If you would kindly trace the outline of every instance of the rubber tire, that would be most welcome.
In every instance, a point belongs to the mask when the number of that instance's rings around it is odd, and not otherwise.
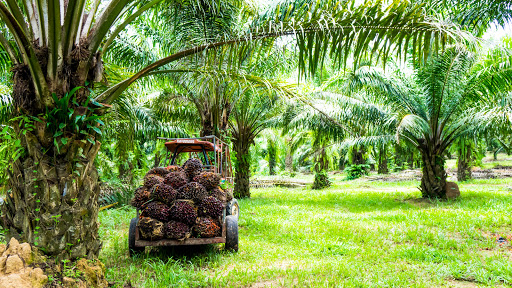
[[[129,254],[131,258],[137,254],[143,253],[145,249],[145,247],[135,247],[135,237],[136,227],[138,222],[138,218],[136,217],[131,219],[129,229],[129,237],[128,241],[129,247]]]
[[[234,251],[234,252],[238,252],[239,247],[238,226],[238,219],[233,215],[231,215],[226,217],[226,237],[225,250]]]
[[[239,219],[240,211],[239,205],[237,200],[235,199],[233,199],[227,204],[226,215],[231,215],[235,216],[237,220]]]

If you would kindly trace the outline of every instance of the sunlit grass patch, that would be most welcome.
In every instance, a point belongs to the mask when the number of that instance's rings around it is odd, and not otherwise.
[[[512,198],[506,190],[508,180],[473,180],[461,185],[461,198],[453,201],[419,201],[418,181],[396,182],[357,181],[335,181],[334,186],[324,190],[273,188],[252,190],[252,198],[240,200],[241,211],[240,226],[240,251],[236,253],[224,252],[221,244],[203,247],[197,251],[180,251],[169,249],[153,249],[137,258],[129,258],[127,247],[128,222],[136,213],[131,207],[100,212],[101,236],[105,244],[100,258],[106,263],[108,277],[120,288],[129,278],[135,287],[379,287],[455,287],[467,284],[484,287],[506,286],[512,284],[512,255],[509,242],[502,244],[496,242],[496,235],[512,235]]]

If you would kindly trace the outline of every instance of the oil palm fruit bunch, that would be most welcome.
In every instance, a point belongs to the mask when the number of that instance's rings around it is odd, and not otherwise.
[[[139,229],[142,238],[144,239],[153,240],[157,240],[162,239],[165,235],[164,227],[164,223],[155,219],[148,217],[141,217],[139,220],[137,225]]]
[[[189,237],[191,233],[190,228],[187,224],[180,222],[171,220],[164,225],[165,235],[166,238],[175,239],[184,239]]]
[[[149,170],[147,174],[153,174],[157,175],[161,177],[165,177],[170,171],[163,167],[156,167]]]
[[[204,198],[201,202],[198,207],[198,214],[201,216],[209,216],[213,218],[217,218],[221,216],[224,206],[222,202],[216,198],[212,196],[209,196]]]
[[[142,211],[141,215],[145,217],[150,217],[164,222],[168,221],[170,214],[170,209],[168,206],[161,202],[155,201],[148,203],[144,209]]]
[[[194,177],[193,182],[197,182],[204,186],[208,191],[212,190],[213,189],[219,185],[221,177],[219,174],[211,172],[203,172],[198,175]]]
[[[174,165],[169,165],[171,166],[167,166],[165,169],[170,172],[183,172],[184,174],[184,171],[182,167]]]
[[[146,187],[142,186],[138,188],[137,188],[131,201],[131,205],[136,208],[141,209],[145,206],[145,204],[149,201],[151,197],[151,193]]]
[[[214,197],[221,201],[222,202],[227,202],[227,196],[226,192],[225,192],[219,187],[215,187],[215,188],[211,190],[209,194]]]
[[[191,182],[187,184],[178,189],[178,192],[177,199],[181,199],[194,200],[196,203],[200,201],[207,196],[208,196],[208,193],[206,189],[200,184],[196,182]]]
[[[149,173],[145,175],[144,180],[144,186],[150,189],[155,185],[158,184],[163,183],[164,178],[155,174],[149,174]]]
[[[185,201],[176,201],[170,209],[170,215],[171,219],[184,223],[188,225],[192,225],[194,224],[197,217],[197,213],[196,210],[189,202]]]
[[[196,224],[193,228],[195,236],[198,237],[205,238],[209,238],[217,236],[220,236],[221,229],[219,225],[213,219],[206,217],[199,217],[201,218],[197,218]]]
[[[228,189],[225,191],[227,199],[228,202],[232,200],[234,197],[231,190]]]
[[[177,191],[175,190],[170,186],[163,183],[161,183],[153,186],[151,193],[151,197],[155,200],[160,201],[168,205],[170,205],[175,199],[176,201]]]
[[[183,186],[188,183],[188,180],[186,175],[182,172],[169,172],[164,179],[164,183],[171,186],[175,189],[177,189]]]
[[[189,158],[183,165],[182,167],[185,172],[187,176],[191,182],[194,177],[202,172],[203,166],[201,160],[194,158]]]

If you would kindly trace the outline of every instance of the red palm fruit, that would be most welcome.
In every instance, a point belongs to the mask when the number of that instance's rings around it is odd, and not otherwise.
[[[171,186],[175,189],[178,189],[188,183],[188,180],[184,172],[169,172],[164,179],[164,183]]]

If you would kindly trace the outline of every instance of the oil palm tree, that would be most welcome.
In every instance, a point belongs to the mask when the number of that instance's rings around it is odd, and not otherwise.
[[[387,166],[387,146],[394,141],[393,137],[388,137],[392,130],[389,122],[361,122],[358,116],[361,108],[368,112],[373,108],[372,114],[377,118],[384,115],[387,115],[388,111],[384,105],[378,105],[375,101],[376,94],[372,92],[373,87],[364,84],[367,79],[374,79],[378,81],[382,79],[381,74],[382,69],[377,69],[371,66],[366,61],[351,69],[338,70],[319,86],[320,95],[327,101],[337,107],[339,112],[332,116],[336,117],[337,121],[344,124],[351,133],[346,133],[342,141],[341,146],[348,150],[350,163],[356,165],[366,164],[365,154],[369,151],[373,153],[378,165],[378,173],[383,174],[388,173]]]
[[[213,6],[206,2],[189,5],[178,4],[169,11],[153,11],[144,16],[143,20],[132,25],[134,31],[124,34],[113,42],[114,46],[107,55],[107,59],[134,72],[148,64],[171,53],[176,43],[194,43],[198,44],[205,39],[216,40],[222,35],[232,35],[239,28],[241,23],[237,23],[238,16],[247,14],[246,7],[236,5],[227,1],[222,1]],[[183,114],[178,112],[174,107],[183,105],[197,108],[194,117],[200,119],[200,135],[214,135],[221,136],[219,131],[226,130],[228,117],[232,108],[232,102],[236,100],[231,98],[233,88],[240,80],[232,76],[234,69],[228,72],[228,68],[213,57],[194,59],[194,63],[187,61],[172,73],[163,77],[150,77],[138,82],[146,90],[159,96],[152,100],[152,105],[159,112],[159,116],[176,121],[183,121]],[[175,24],[168,22],[170,18],[175,20]],[[220,70],[216,65],[223,66]],[[232,81],[235,85],[229,85]]]
[[[254,139],[265,129],[270,127],[273,123],[273,119],[279,112],[279,99],[274,95],[263,94],[257,95],[247,92],[242,97],[236,104],[233,110],[229,123],[229,129],[231,133],[231,140],[233,144],[233,149],[236,154],[235,169],[235,182],[234,193],[235,197],[243,198],[250,197],[250,188],[249,184],[251,160],[249,151],[251,146],[254,145]]]
[[[512,92],[508,92],[500,95],[494,95],[495,97],[492,102],[486,103],[480,107],[476,107],[471,111],[476,114],[475,118],[478,119],[478,135],[487,140],[487,147],[497,147],[493,152],[495,161],[498,151],[504,151],[508,154],[511,154],[512,150],[512,143],[510,135],[512,135]]]
[[[202,38],[192,43],[181,43],[178,37],[166,56],[160,59],[150,59],[149,63],[118,83],[107,84],[103,90],[97,83],[105,79],[103,59],[116,38],[143,13],[158,6],[160,10],[186,5],[195,5],[196,1],[167,2],[159,5],[160,0],[144,1],[113,0],[109,2],[77,0],[63,1],[26,0],[22,1],[2,0],[0,4],[0,45],[12,70],[13,78],[12,106],[17,115],[16,133],[25,151],[11,167],[7,197],[2,209],[1,223],[7,234],[44,248],[47,253],[65,258],[97,257],[102,244],[98,236],[98,179],[94,160],[100,147],[102,116],[110,106],[128,87],[141,78],[177,72],[173,64],[186,64],[195,61],[189,56],[214,57],[235,67],[243,59],[260,55],[275,44],[274,39],[283,36],[294,35],[299,51],[299,71],[314,73],[328,53],[338,63],[344,63],[350,54],[356,58],[366,53],[368,47],[385,58],[393,50],[403,55],[410,49],[417,55],[426,56],[446,41],[468,39],[456,26],[425,18],[422,6],[395,2],[388,6],[381,1],[367,2],[357,5],[355,1],[305,1],[289,2],[255,18],[245,29],[237,29],[234,34]],[[208,6],[219,7],[219,1],[205,1]],[[180,24],[169,19],[176,26]]]
[[[340,144],[346,136],[354,133],[351,126],[351,120],[340,115],[338,107],[328,100],[329,97],[311,97],[306,101],[292,104],[280,118],[280,124],[283,134],[292,131],[301,131],[289,146],[287,152],[292,153],[296,151],[300,146],[305,146],[306,149],[302,152],[299,159],[303,161],[312,161],[312,170],[315,174],[315,180],[313,185],[313,189],[322,189],[330,185],[326,174],[329,170],[335,158],[339,156],[337,152],[342,150]],[[358,155],[359,149],[354,152]]]
[[[331,117],[347,126],[350,122],[342,120],[346,118],[356,119],[366,128],[368,133],[348,135],[344,141],[354,144],[373,146],[393,141],[393,133],[399,144],[402,140],[414,146],[421,155],[423,173],[420,189],[424,198],[446,198],[446,173],[444,167],[444,155],[448,148],[458,139],[471,136],[480,131],[482,125],[491,126],[499,122],[508,124],[506,114],[507,105],[504,96],[512,87],[512,70],[506,57],[495,58],[493,54],[479,57],[465,50],[450,49],[431,60],[426,66],[417,68],[413,78],[403,74],[387,75],[380,71],[369,69],[357,71],[357,77],[348,82],[352,90],[360,90],[366,86],[364,97],[359,94],[351,95],[333,94],[328,100],[334,105],[338,105],[337,113],[330,113]],[[333,123],[320,118],[325,123],[333,127]]]
[[[389,110],[388,116],[383,119],[371,116],[370,111],[367,106],[361,107],[369,111],[359,115],[369,121],[383,121],[396,124],[396,140],[404,140],[412,144],[421,153],[423,174],[420,189],[424,198],[446,198],[446,175],[443,154],[456,140],[475,132],[479,125],[478,115],[472,108],[486,103],[492,106],[495,96],[512,89],[512,70],[509,65],[502,63],[493,63],[485,65],[480,65],[475,55],[464,50],[450,49],[431,60],[427,66],[417,69],[413,79],[404,78],[369,80],[366,84],[380,87],[382,96],[381,101]]]
[[[164,87],[159,87],[158,96],[152,105],[160,111],[160,115],[174,121],[181,121],[184,110],[174,108],[184,105],[194,110],[194,115],[186,119],[196,119],[200,136],[213,135],[223,138],[228,136],[228,122],[233,109],[245,91],[265,92],[276,93],[284,97],[291,97],[295,95],[291,86],[278,80],[262,78],[255,73],[248,74],[241,69],[235,72],[220,72],[207,66],[196,70],[189,69],[169,79]]]

